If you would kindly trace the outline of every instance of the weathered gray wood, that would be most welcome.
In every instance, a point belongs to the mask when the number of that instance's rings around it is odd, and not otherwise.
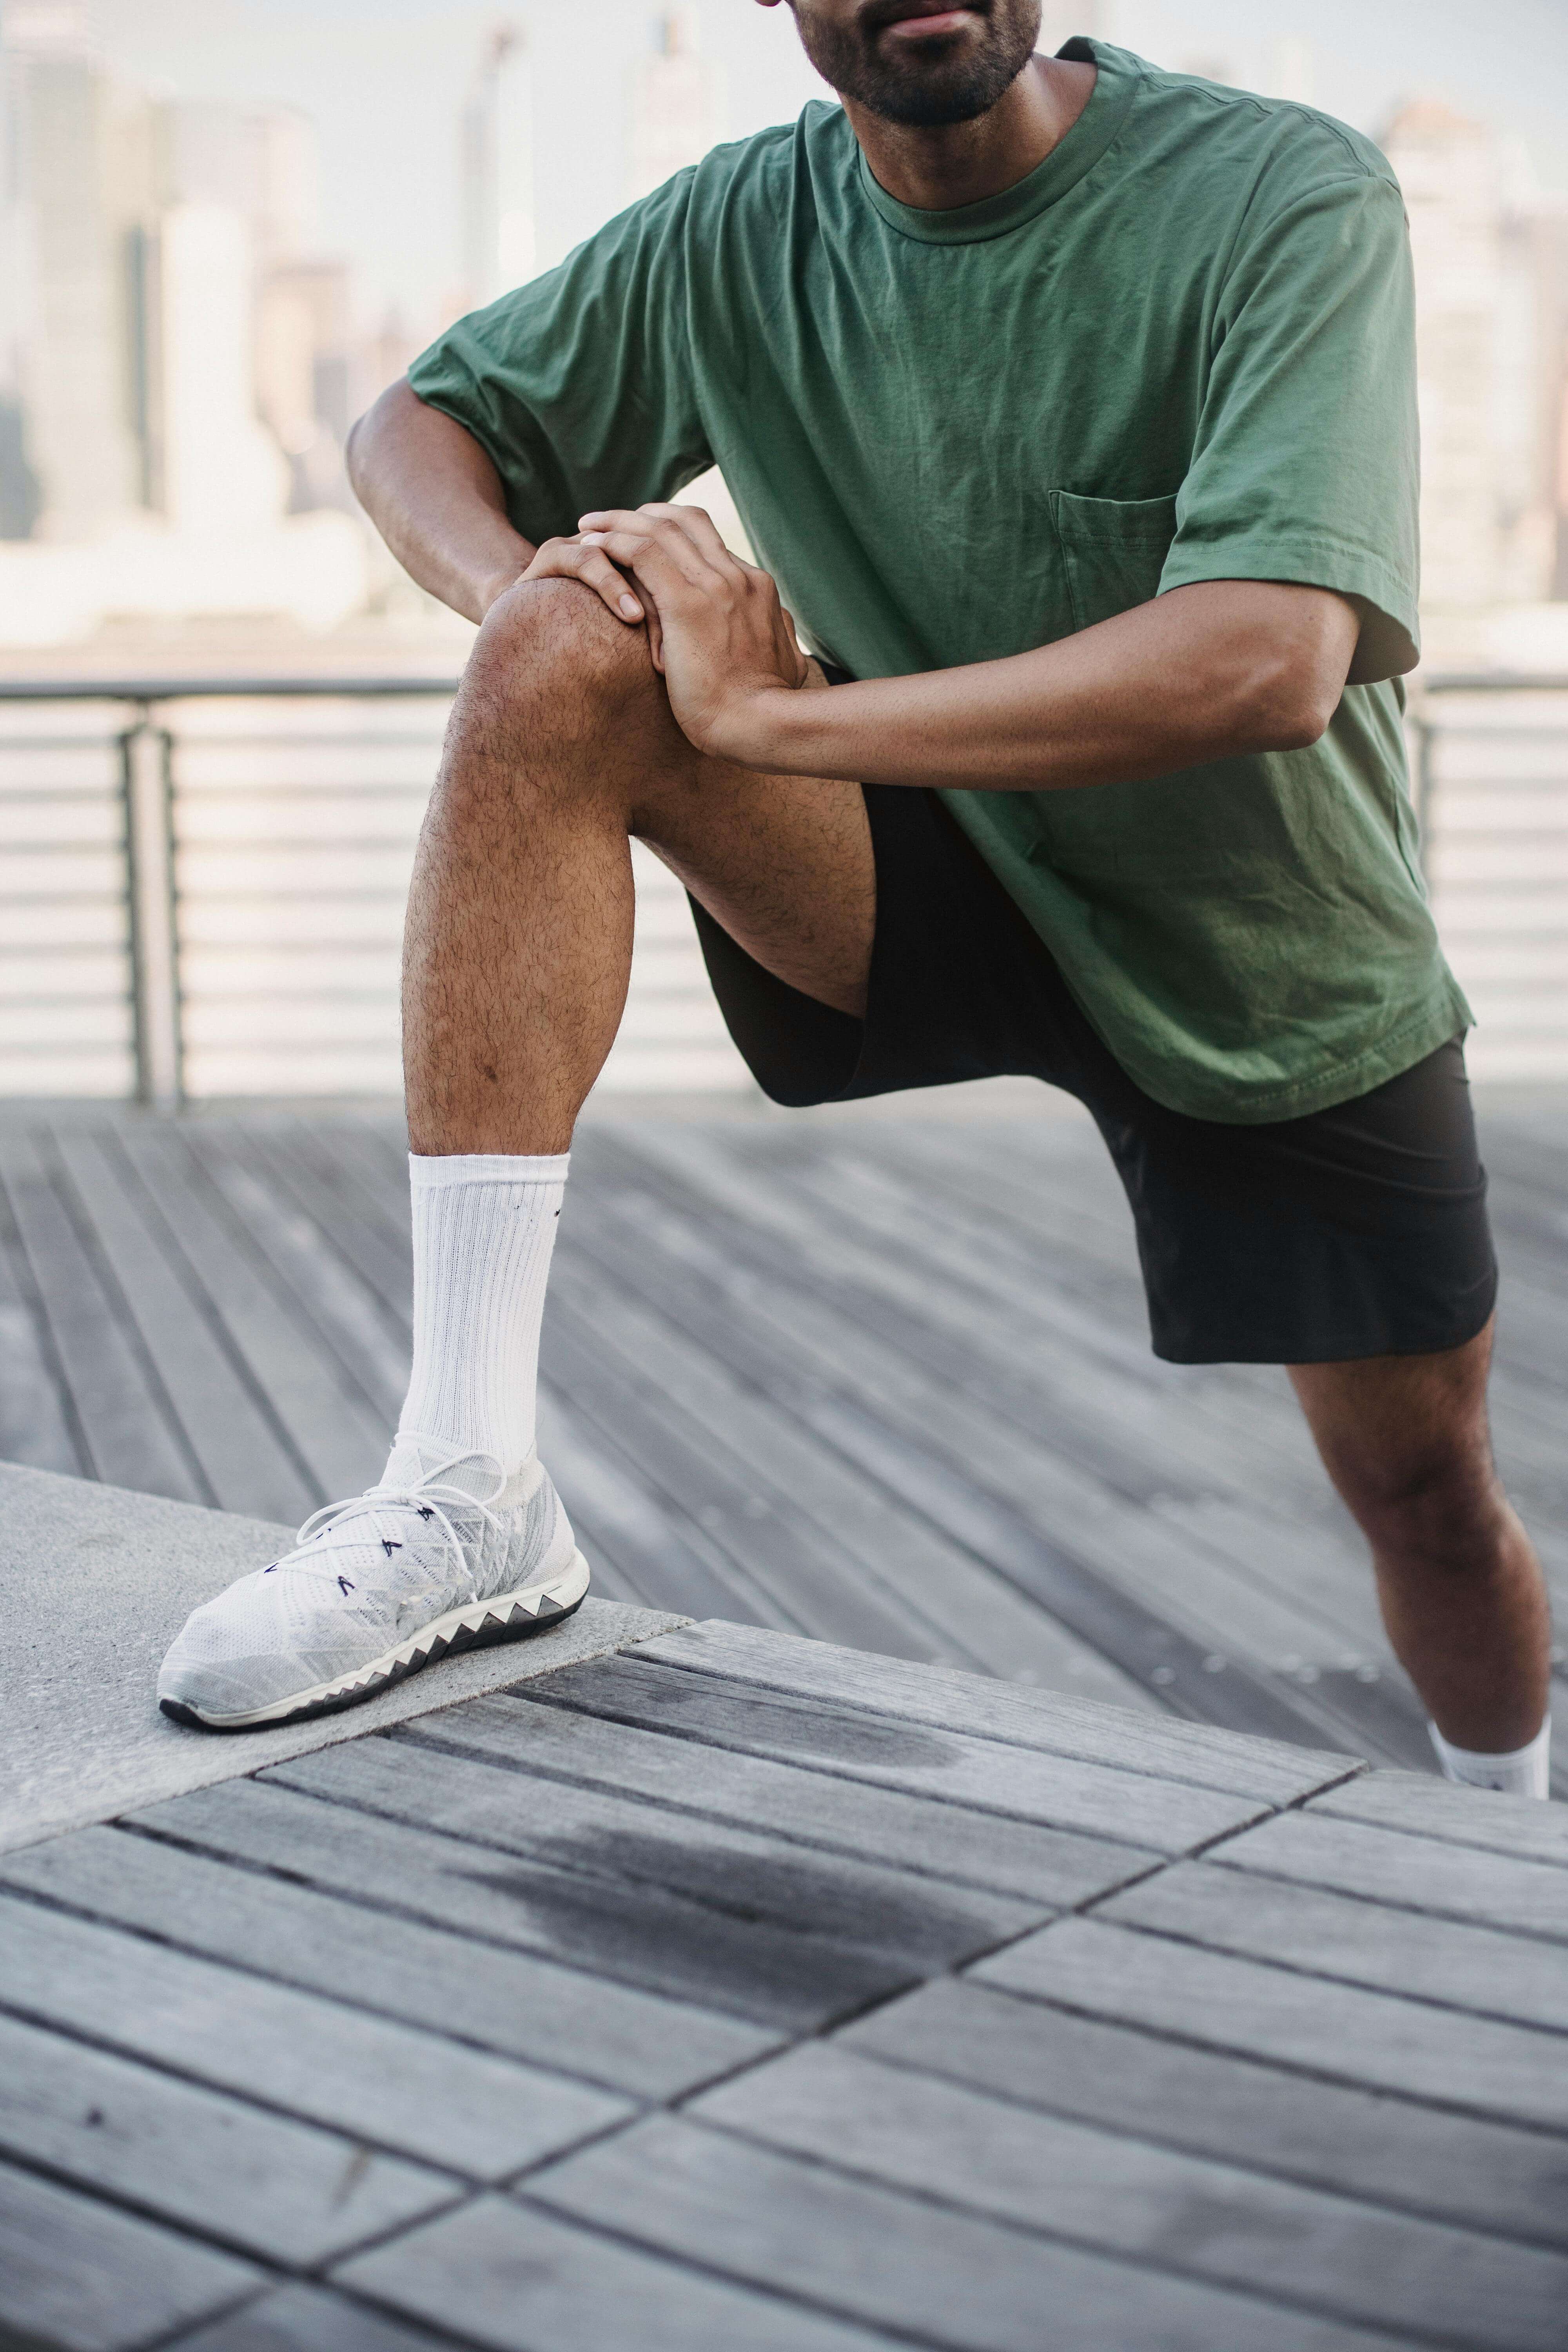
[[[261,2110],[42,2029],[0,2015],[0,2147],[9,2158],[43,2168],[72,2183],[266,2258],[300,2265],[316,2263],[449,2205],[460,2191],[449,2178],[363,2148],[348,2137]]]
[[[903,2066],[952,2078],[1008,2098],[1358,2198],[1368,2206],[1415,2211],[1568,2250],[1568,2144],[1548,2135],[1415,2105],[1368,2089],[1279,2072],[1262,2061],[1201,2050],[1005,1994],[971,1978],[938,1980],[841,2029],[835,2042]]]
[[[215,1498],[222,1507],[272,1521],[302,1519],[321,1499],[294,1451],[283,1442],[274,1415],[237,1368],[229,1350],[182,1285],[171,1255],[178,1246],[162,1210],[126,1165],[110,1166],[90,1134],[75,1131],[61,1135],[58,1144],[68,1179],[92,1219],[134,1316],[141,1337]]]
[[[595,1346],[614,1349],[623,1364],[642,1366],[670,1386],[684,1409],[721,1437],[745,1468],[752,1492],[737,1531],[742,1559],[752,1559],[757,1518],[777,1517],[788,1531],[803,1517],[849,1555],[848,1573],[867,1575],[931,1633],[945,1661],[1121,1705],[1151,1705],[1141,1687],[1066,1633],[1000,1578],[891,1494],[878,1494],[836,1451],[713,1360],[711,1355],[635,1301],[624,1285],[598,1276],[567,1254],[553,1299],[578,1299]],[[795,1580],[790,1578],[782,1597],[792,1598]]]
[[[1312,1800],[1310,1811],[1340,1820],[1365,1822],[1468,1849],[1479,1849],[1568,1868],[1568,1811],[1559,1806],[1524,1803],[1506,1794],[1465,1790],[1434,1780],[1391,1772],[1365,1774]]]
[[[295,2284],[267,2292],[231,2314],[179,2337],[179,2352],[427,2352],[447,2341],[419,2326],[390,2318],[349,2297],[324,2287]]]
[[[698,1616],[721,1613],[742,1622],[764,1622],[764,1602],[713,1564],[712,1547],[703,1532],[681,1522],[603,1432],[590,1427],[577,1409],[542,1381],[538,1398],[538,1444],[582,1544],[591,1559],[598,1591],[605,1564],[612,1561],[632,1597],[640,1601],[648,1591],[680,1596],[683,1613]]]
[[[313,1479],[319,1496],[329,1500],[363,1488],[380,1472],[388,1438],[387,1419],[356,1381],[321,1361],[306,1315],[282,1299],[253,1262],[247,1231],[226,1206],[189,1150],[164,1129],[129,1132],[124,1150],[155,1192],[177,1233],[179,1246]]]
[[[739,1675],[729,1684],[704,1673],[686,1699],[672,1692],[668,1706],[688,1709],[710,1743],[784,1762],[799,1762],[845,1779],[1037,1825],[1126,1843],[1134,1854],[1179,1853],[1260,1817],[1261,1801],[1036,1751],[962,1730],[947,1730],[938,1708],[923,1720],[862,1710],[837,1698],[818,1700],[748,1686]],[[639,1644],[642,1654],[662,1654],[661,1643]]]
[[[1181,1597],[1215,1567],[1180,1537],[998,1414],[973,1364],[952,1362],[931,1329],[856,1288],[853,1273],[771,1247],[766,1234],[730,1213],[699,1218],[693,1204],[655,1195],[631,1211],[601,1202],[595,1240],[601,1255],[621,1231],[614,1272],[731,1360],[750,1337],[752,1373],[778,1402],[994,1567],[1125,1672],[1152,1683],[1156,1671],[1186,1712],[1223,1718],[1231,1728],[1305,1738],[1334,1737],[1334,1712],[1321,1699],[1271,1680],[1229,1643],[1225,1601],[1205,1618]],[[1276,1647],[1300,1649],[1303,1621],[1288,1612]],[[732,1268],[746,1263],[742,1298]],[[1378,1748],[1405,1760],[1403,1747]]]
[[[439,1736],[482,1751],[488,1746],[530,1766],[730,1819],[800,1841],[1066,1907],[1147,1870],[1160,1859],[1155,1851],[1058,1831],[950,1803],[932,1805],[927,1799],[747,1753],[752,1734],[766,1738],[786,1711],[754,1694],[705,1687],[631,1658],[625,1675],[574,1668],[552,1677],[521,1727],[514,1719],[524,1695],[464,1708],[459,1723],[444,1717]],[[728,1751],[716,1769],[713,1746]]]
[[[268,1982],[115,1930],[7,1896],[0,1901],[0,2001],[11,2011],[358,2137],[375,2146],[478,2178],[499,2179],[626,2116],[628,2105],[611,2095],[446,2039]]]
[[[1144,2137],[1098,2129],[819,2043],[805,2046],[706,2095],[688,2113],[808,2158],[1065,2241],[1096,2247],[1178,2273],[1253,2289],[1301,2308],[1415,2333],[1424,2329],[1483,2351],[1561,2352],[1563,2310],[1568,2307],[1568,2257],[1493,2242],[1465,2230],[1367,2209],[1344,2197],[1260,2177],[1237,2167],[1152,2145]]]
[[[421,2027],[444,2019],[460,1985],[464,2041],[644,2098],[668,2098],[749,2062],[777,2043],[776,2034],[721,2014],[404,1916],[366,1911],[345,1891],[326,1892],[250,1868],[236,1867],[146,1836],[107,1828],[86,1831],[4,1857],[0,1875],[5,1882],[94,1917],[170,1938],[187,1949],[337,2000],[351,1986],[355,2005]]]
[[[236,1121],[221,1131],[222,1150],[264,1180],[278,1201],[293,1204],[316,1224],[379,1301],[389,1327],[398,1334],[409,1328],[411,1315],[410,1216],[405,1162],[403,1192],[395,1204],[384,1202],[356,1173],[367,1140],[355,1121],[333,1122],[329,1129],[311,1118],[300,1118],[279,1124]]]
[[[269,1769],[265,1780],[474,1843],[479,1849],[552,1862],[613,1885],[624,1882],[690,1901],[719,1923],[737,1922],[774,1937],[793,1937],[805,1960],[821,1945],[832,1965],[840,1953],[879,1960],[889,1981],[954,1964],[1033,1923],[1050,1906],[971,1885],[958,1885],[808,1846],[790,1846],[725,1821],[676,1813],[599,1788],[531,1778],[526,1766],[529,1718],[515,1707],[502,1719],[516,1769],[496,1762],[500,1748],[487,1745],[485,1762],[448,1750],[440,1723],[433,1721],[417,1740],[373,1736]]]
[[[1289,2340],[1293,2352],[1369,2352],[1388,2341],[1344,2323],[1282,2314],[1278,2305],[1040,2240],[980,2217],[900,2193],[676,2119],[651,2119],[533,2178],[530,2199],[718,2270],[820,2303],[868,2324],[908,2331],[917,2341],[982,2352],[1123,2352],[1129,2345],[1159,2344],[1162,2352],[1258,2352],[1259,2345]]]
[[[491,2197],[342,2267],[341,2282],[395,2309],[508,2352],[868,2352],[886,2338],[708,2274],[677,2264],[521,2203]],[[336,2337],[290,2333],[277,2352],[340,2352]],[[225,2336],[211,2352],[252,2352],[246,2338],[232,2344]],[[351,2337],[342,2352],[360,2352]],[[274,2352],[265,2341],[255,2352]]]
[[[642,1654],[702,1673],[933,1726],[1022,1748],[1101,1763],[1132,1773],[1254,1798],[1269,1804],[1297,1801],[1316,1788],[1358,1770],[1357,1760],[1152,1718],[1139,1718],[1058,1694],[1037,1694],[958,1672],[878,1659],[872,1668],[854,1652],[719,1624],[688,1627],[645,1646]]]
[[[1139,2026],[1203,2047],[1242,2053],[1338,2081],[1376,2087],[1496,2117],[1568,2134],[1568,2077],[1559,2040],[1524,2026],[1453,2011],[1282,1967],[1268,1966],[1108,1923],[1073,1918],[1058,1923],[977,1965],[974,1979],[1084,2013]]]
[[[4,1188],[0,1183],[0,1458],[74,1476],[88,1471],[68,1422],[62,1394],[32,1278]]]
[[[367,1282],[350,1246],[352,1234],[337,1224],[327,1234],[279,1175],[278,1167],[289,1158],[269,1139],[216,1136],[194,1129],[190,1147],[314,1330],[331,1365],[342,1368],[389,1422],[396,1417],[406,1387],[410,1340],[383,1296]],[[405,1258],[403,1276],[405,1289],[409,1280]]]
[[[360,1898],[511,1948],[529,1950],[764,2027],[809,2029],[914,1979],[919,1971],[881,1953],[735,1918],[629,1878],[602,1877],[532,1854],[506,1853],[305,1796],[270,1782],[229,1783],[148,1811],[135,1819],[208,1851],[289,1872],[324,1887],[350,1889]]]
[[[153,1394],[145,1363],[139,1359],[29,1139],[0,1133],[0,1182],[4,1183],[94,1475],[106,1482],[187,1501],[210,1503],[214,1498],[165,1417],[162,1399]]]
[[[1402,1909],[1205,1862],[1183,1865],[1110,1898],[1096,1916],[1247,1957],[1320,1972],[1327,1977],[1568,2032],[1568,1965],[1561,1947],[1465,1921]]]
[[[1568,1942],[1568,1878],[1561,1864],[1549,1864],[1469,1848],[1458,1849],[1437,1840],[1321,1814],[1294,1811],[1226,1843],[1210,1859],[1229,1868],[1296,1881],[1379,1903]]]
[[[265,2274],[249,2263],[10,2166],[0,2166],[0,2322],[17,2352],[120,2352],[232,2305],[263,2284]]]
[[[845,1552],[798,1518],[790,1527],[766,1517],[745,1522],[755,1485],[745,1468],[648,1384],[622,1376],[589,1327],[563,1306],[551,1313],[542,1342],[541,1362],[548,1379],[586,1415],[610,1430],[659,1491],[702,1521],[714,1513],[718,1523],[747,1523],[750,1574],[797,1626],[822,1630],[882,1654],[931,1656],[936,1642],[880,1591],[849,1576]]]

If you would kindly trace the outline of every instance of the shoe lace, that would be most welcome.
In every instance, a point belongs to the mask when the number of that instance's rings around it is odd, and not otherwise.
[[[479,1599],[479,1580],[450,1513],[477,1520],[499,1536],[503,1523],[491,1507],[507,1485],[507,1475],[500,1460],[488,1453],[477,1450],[448,1461],[419,1479],[379,1484],[342,1504],[326,1506],[312,1514],[299,1528],[296,1542],[301,1549],[344,1528],[356,1519],[387,1508],[408,1507],[440,1533],[450,1546],[468,1587],[470,1603]],[[476,1464],[493,1480],[489,1496],[481,1498],[452,1482],[447,1475],[460,1462]],[[327,1572],[325,1561],[303,1564]]]

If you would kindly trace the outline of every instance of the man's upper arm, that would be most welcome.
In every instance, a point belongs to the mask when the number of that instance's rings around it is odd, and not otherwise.
[[[1417,576],[1418,438],[1415,394],[1414,292],[1403,204],[1394,184],[1370,172],[1332,180],[1298,195],[1244,243],[1227,279],[1191,467],[1177,499],[1177,533],[1162,574],[1161,591],[1219,577],[1289,583],[1331,591],[1361,617],[1348,677],[1359,684],[1404,674],[1418,661]]]
[[[462,425],[485,451],[500,473],[512,523],[532,541],[573,531],[580,512],[607,503],[630,506],[669,495],[712,463],[695,396],[687,331],[686,213],[691,177],[687,173],[607,225],[557,268],[456,323],[409,368],[408,383],[417,398]]]

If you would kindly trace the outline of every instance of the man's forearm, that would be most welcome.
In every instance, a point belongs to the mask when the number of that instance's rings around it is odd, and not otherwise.
[[[1218,758],[1296,748],[1317,740],[1339,703],[1356,641],[1358,618],[1349,603],[1326,592],[1266,583],[1220,582],[1185,588],[1053,645],[1011,658],[922,675],[846,685],[826,695],[780,692],[756,696],[723,754],[764,771],[951,788],[1044,790],[1157,777]]]
[[[354,427],[348,445],[349,473],[356,496],[395,556],[419,585],[472,621],[481,621],[494,599],[522,574],[535,551],[508,520],[500,478],[480,445],[455,421],[420,401],[405,381],[389,388]]]

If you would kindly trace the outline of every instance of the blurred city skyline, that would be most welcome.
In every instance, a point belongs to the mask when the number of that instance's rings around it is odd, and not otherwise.
[[[647,51],[662,12],[653,0],[468,0],[437,10],[426,0],[95,0],[90,11],[108,61],[132,79],[186,98],[277,100],[307,108],[321,129],[323,241],[351,258],[367,299],[420,316],[447,293],[461,229],[452,159],[454,127],[479,51],[499,18],[516,23],[526,39],[540,98],[534,163],[539,266],[549,266],[624,202],[623,170],[637,59]],[[1417,96],[1439,97],[1523,142],[1542,184],[1568,187],[1568,10],[1556,0],[1500,0],[1484,14],[1467,0],[1047,0],[1047,32],[1054,46],[1069,30],[1096,30],[1166,64],[1300,96],[1375,135],[1398,106]],[[786,6],[763,10],[753,0],[710,0],[700,11],[701,47],[724,91],[718,137],[736,137],[795,115],[807,99],[830,95],[805,62]]]
[[[257,1],[0,0],[0,646],[84,645],[104,630],[199,621],[328,634],[353,621],[449,625],[399,572],[356,510],[343,470],[350,422],[448,321],[549,267],[598,224],[720,142],[794,112],[816,89],[788,14],[743,0],[514,0],[433,16],[425,0],[391,0],[374,39],[358,0],[323,0],[310,29],[268,5],[269,39],[246,47]],[[1075,28],[1133,42],[1179,68],[1336,109],[1383,139],[1406,189],[1418,282],[1426,606],[1462,621],[1464,658],[1488,658],[1476,617],[1506,610],[1516,660],[1521,608],[1536,609],[1542,659],[1568,651],[1568,190],[1552,186],[1516,106],[1490,110],[1458,5],[1384,0],[1374,41],[1331,38],[1342,0],[1317,0],[1309,38],[1295,0],[1270,9],[1208,0],[1047,0],[1041,40],[1053,48]],[[1514,60],[1537,0],[1499,0],[1505,49]],[[1560,54],[1568,123],[1568,23],[1530,79],[1537,107]],[[331,32],[358,79],[352,107],[323,61]],[[695,492],[732,532],[744,528],[712,475]],[[406,80],[415,47],[438,35],[439,70]],[[1390,20],[1420,15],[1426,38],[1390,45]],[[373,236],[342,194],[374,197]],[[412,199],[420,230],[401,232]]]

